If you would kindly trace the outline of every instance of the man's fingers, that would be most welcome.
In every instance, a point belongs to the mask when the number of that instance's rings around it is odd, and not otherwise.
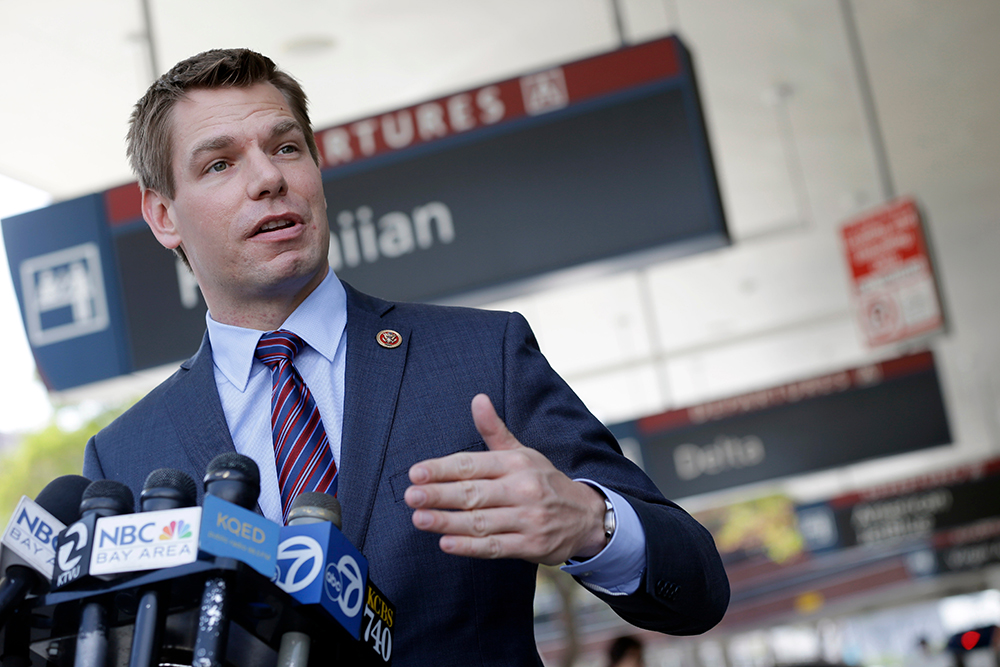
[[[495,507],[508,506],[512,504],[502,483],[489,480],[465,480],[438,484],[428,484],[409,486],[403,495],[408,506],[415,509],[422,508],[429,508],[451,510],[468,510]]]
[[[439,540],[439,545],[442,551],[452,555],[488,559],[511,558],[517,557],[517,552],[513,543],[517,539],[517,535],[492,535],[480,538],[454,535],[445,535]]]
[[[424,531],[447,535],[483,538],[493,535],[514,534],[518,532],[519,524],[519,512],[506,508],[487,509],[455,512],[433,509],[419,509],[414,512],[412,520],[414,526]]]
[[[515,533],[506,533],[479,537],[475,537],[449,534],[441,536],[439,543],[441,550],[452,555],[484,559],[519,558],[532,562],[550,565],[559,565],[564,559],[543,557],[538,555],[521,534]]]
[[[448,554],[480,558],[518,558],[549,564],[560,563],[577,551],[577,535],[583,526],[581,504],[572,492],[571,482],[538,452],[522,445],[510,432],[485,394],[477,394],[470,403],[473,421],[488,448],[488,452],[462,452],[417,463],[410,468],[409,477],[413,484],[404,493],[405,504],[414,509],[412,524],[420,530],[440,534],[440,548]]]
[[[511,462],[493,456],[498,452],[522,448],[523,446],[510,432],[497,414],[489,398],[484,394],[478,394],[472,399],[471,409],[474,423],[490,452],[462,452],[439,458],[422,461],[412,466],[409,472],[409,479],[414,484],[422,484],[473,479],[491,479],[499,477],[510,471]]]
[[[484,394],[478,394],[472,399],[471,408],[474,422],[478,431],[491,451],[513,449],[523,445],[511,434],[504,423],[497,414],[489,398]]]
[[[413,465],[409,472],[409,478],[412,484],[428,484],[438,482],[448,482],[473,479],[492,479],[502,476],[507,470],[508,466],[496,452],[460,452],[439,458],[425,460]]]

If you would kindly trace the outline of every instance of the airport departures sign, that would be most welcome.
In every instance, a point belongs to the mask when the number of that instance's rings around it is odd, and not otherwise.
[[[445,301],[501,291],[512,295],[537,278],[582,265],[633,266],[729,243],[690,56],[677,38],[669,37],[481,86],[316,132],[331,234],[329,259],[338,276],[363,291],[388,299]],[[137,185],[130,184],[3,220],[3,234],[26,329],[41,375],[50,389],[60,390],[188,358],[197,349],[204,331],[205,304],[190,273],[158,244],[142,222]]]

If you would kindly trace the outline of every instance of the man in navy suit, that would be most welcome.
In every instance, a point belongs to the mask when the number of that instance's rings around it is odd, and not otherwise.
[[[146,473],[157,467],[179,468],[199,478],[211,457],[234,449],[255,459],[261,470],[260,511],[280,522],[282,501],[271,428],[271,372],[254,353],[262,333],[288,330],[305,343],[292,362],[314,399],[336,467],[344,534],[368,557],[372,576],[398,608],[393,654],[396,665],[539,664],[532,632],[532,601],[537,563],[560,564],[624,618],[641,627],[679,635],[702,632],[719,622],[729,601],[728,583],[711,536],[687,514],[663,497],[643,473],[622,456],[616,441],[545,362],[523,317],[513,314],[387,302],[361,294],[337,279],[328,267],[329,228],[316,148],[301,87],[264,56],[240,49],[208,51],[182,62],[154,83],[132,113],[128,153],[142,189],[142,214],[159,242],[178,253],[195,275],[210,311],[201,349],[180,370],[87,444],[84,475],[120,479],[138,492]]]

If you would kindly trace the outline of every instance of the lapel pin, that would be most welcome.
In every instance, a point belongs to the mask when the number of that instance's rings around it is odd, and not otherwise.
[[[377,334],[376,338],[379,345],[385,348],[390,349],[396,348],[401,345],[402,339],[400,335],[396,331],[390,330],[382,330]]]

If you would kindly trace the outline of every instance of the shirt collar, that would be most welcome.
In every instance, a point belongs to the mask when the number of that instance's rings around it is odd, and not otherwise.
[[[301,337],[307,344],[332,363],[337,349],[346,327],[346,291],[331,269],[322,282],[278,328],[289,330]],[[205,315],[215,365],[240,392],[245,391],[254,361],[257,342],[264,332],[221,323],[213,320],[210,312]]]

